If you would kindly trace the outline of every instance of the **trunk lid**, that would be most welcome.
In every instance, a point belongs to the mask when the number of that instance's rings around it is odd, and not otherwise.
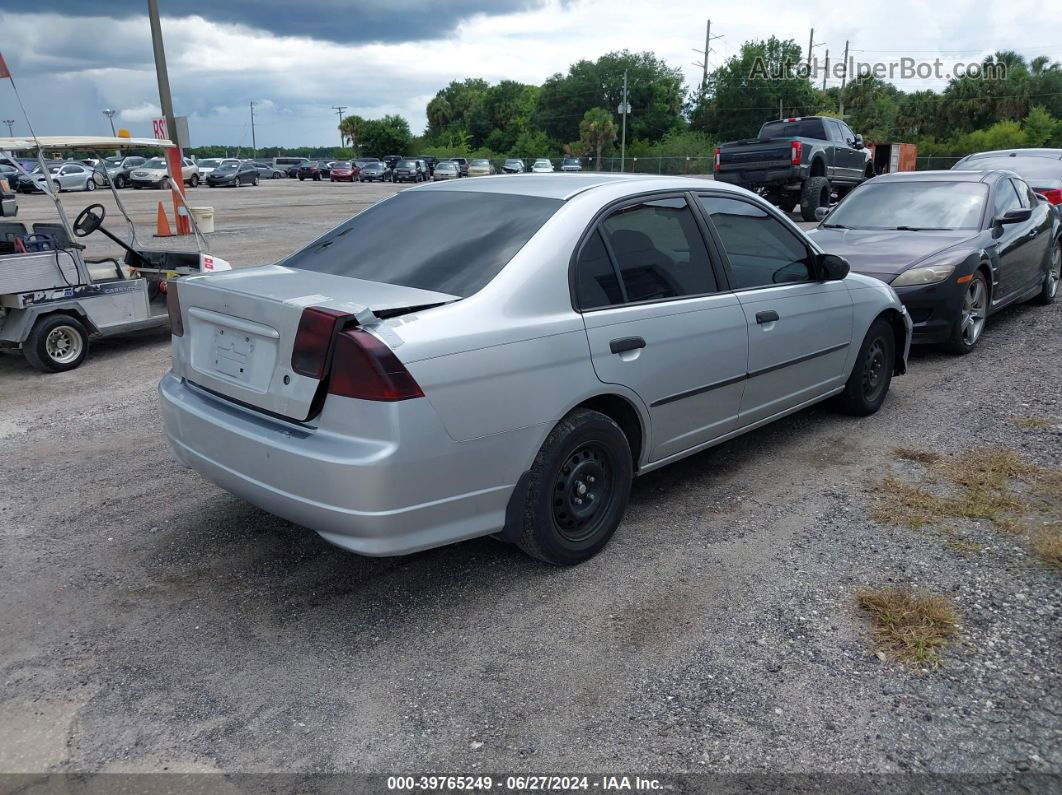
[[[200,386],[239,402],[299,421],[308,419],[314,411],[319,389],[328,378],[318,379],[302,375],[292,369],[292,353],[303,309],[313,305],[364,317],[365,309],[390,317],[408,309],[456,301],[456,296],[426,290],[272,265],[180,279],[178,293],[185,331],[178,344],[184,347],[179,375]]]

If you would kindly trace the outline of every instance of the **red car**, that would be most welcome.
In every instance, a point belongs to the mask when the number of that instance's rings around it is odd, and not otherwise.
[[[330,178],[331,182],[342,181],[352,182],[356,181],[361,169],[355,164],[348,162],[339,161],[332,164],[330,171]]]

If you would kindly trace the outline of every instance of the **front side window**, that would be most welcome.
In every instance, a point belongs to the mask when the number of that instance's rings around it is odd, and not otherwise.
[[[995,188],[993,199],[993,220],[998,219],[1010,210],[1021,208],[1021,202],[1012,182],[1008,179],[1003,179],[998,182]]]
[[[730,263],[735,289],[811,281],[810,253],[806,246],[776,218],[765,210],[745,201],[720,197],[702,196],[698,199],[714,225]]]
[[[706,249],[692,212],[683,198],[666,198],[638,202],[614,211],[601,225],[601,229],[611,248],[625,289],[627,300],[632,302],[675,298],[716,292],[717,287]]]

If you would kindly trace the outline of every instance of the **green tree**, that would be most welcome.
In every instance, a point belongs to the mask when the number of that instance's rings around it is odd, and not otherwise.
[[[361,135],[363,152],[371,156],[382,157],[391,154],[402,154],[407,152],[412,139],[410,128],[407,121],[399,115],[387,115],[380,119],[365,120]]]
[[[598,107],[586,111],[579,125],[579,141],[582,145],[583,153],[594,151],[595,155],[596,168],[600,171],[601,163],[601,154],[603,147],[615,140],[618,132],[618,126],[608,110]]]
[[[1047,146],[1062,130],[1062,120],[1054,119],[1043,106],[1033,106],[1022,124],[1027,146],[1035,148]]]
[[[357,115],[351,115],[343,118],[338,126],[343,139],[350,142],[351,147],[356,154],[358,149],[358,145],[365,122],[363,118]]]

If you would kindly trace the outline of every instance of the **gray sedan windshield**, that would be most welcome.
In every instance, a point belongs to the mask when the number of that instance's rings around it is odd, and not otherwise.
[[[280,263],[284,266],[405,286],[466,297],[478,291],[497,275],[520,249],[563,203],[559,200],[517,195],[447,191],[405,191],[364,211]]]
[[[873,181],[863,186],[835,208],[823,225],[827,227],[843,227],[859,229],[895,229],[902,227],[921,229],[978,229],[980,222],[988,192],[986,184],[971,182],[934,182],[922,181],[900,182],[881,182]]]

